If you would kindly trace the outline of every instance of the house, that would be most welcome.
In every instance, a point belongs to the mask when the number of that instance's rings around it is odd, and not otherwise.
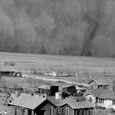
[[[115,92],[114,91],[106,90],[105,91],[101,93],[98,97],[97,102],[97,106],[103,108],[107,109],[111,109],[115,110]]]
[[[62,86],[60,86],[60,91],[66,93],[73,95],[77,93],[76,86],[74,85],[66,84]]]
[[[17,72],[14,68],[10,67],[3,66],[3,68],[1,65],[0,72],[0,76],[10,76],[14,77],[12,76],[21,77],[22,76],[22,72]]]
[[[48,97],[48,101],[49,100],[57,106],[57,115],[92,115],[93,110],[94,106],[94,105],[88,102],[87,102],[83,99],[81,99],[77,97],[71,96],[72,97],[62,98],[58,97],[60,98],[54,97]]]
[[[107,82],[103,79],[98,79],[100,80],[94,79],[96,80],[91,80],[87,83],[90,85],[90,89],[93,90],[97,89],[98,88],[108,89],[109,86]]]
[[[96,104],[94,105],[101,108],[110,109],[114,109],[115,111],[115,92],[110,90],[102,89],[98,88],[100,89],[96,89],[93,91],[91,91],[88,93],[89,92],[85,93],[86,101],[91,102],[89,103]]]
[[[88,102],[83,101],[85,102],[78,102],[75,100],[71,98],[67,98],[67,99],[61,101],[61,102],[59,105],[58,104],[59,108],[58,114],[61,115],[92,115],[94,105]]]
[[[60,91],[59,90],[59,86],[51,85],[44,85],[46,84],[39,86],[38,89],[38,93],[42,94],[46,94],[50,96],[54,96],[56,92]]]
[[[45,97],[43,95],[39,95],[31,94],[32,95],[28,94],[21,94],[19,97],[10,103],[8,104],[14,107],[15,115],[56,115],[57,110],[56,106]]]
[[[89,90],[86,91],[84,95],[86,97],[86,101],[91,102],[89,103],[96,104],[97,102],[97,98],[98,100],[99,95],[105,91],[106,90],[102,88],[98,88],[94,90],[93,91]]]

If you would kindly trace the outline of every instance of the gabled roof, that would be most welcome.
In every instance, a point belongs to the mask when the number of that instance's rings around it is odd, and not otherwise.
[[[115,92],[113,91],[107,90],[105,91],[99,95],[99,98],[106,99],[115,100]]]
[[[89,94],[91,94],[95,96],[96,97],[104,99],[108,99],[115,100],[115,92],[110,90],[99,88],[97,89],[96,89],[91,92],[89,92]],[[84,95],[88,95],[88,92],[87,94]]]
[[[37,95],[33,95],[33,96],[29,94],[21,94],[18,98],[11,102],[10,105],[17,106],[25,108],[32,109],[32,110],[39,106],[41,104],[48,99],[42,97],[42,96]]]
[[[61,101],[57,99],[56,100],[54,96],[49,96],[47,99],[52,103],[57,106],[59,105]]]
[[[90,84],[92,82],[96,82],[97,85],[108,85],[107,81],[103,79],[97,79],[99,80],[95,79],[94,80],[90,80],[88,84]]]
[[[88,108],[93,108],[95,106],[91,104],[92,103],[86,102],[79,102],[75,103],[69,102],[70,103],[66,103],[73,109],[77,109]]]
[[[0,66],[0,71],[4,72],[5,71],[13,72],[16,71],[13,67],[9,66]]]
[[[98,89],[92,90],[94,91],[88,90],[87,89],[84,95],[85,96],[90,95],[90,94],[95,96],[96,97],[100,97],[98,96],[106,90],[107,89],[100,88],[96,88]]]
[[[93,108],[94,106],[94,105],[88,102],[85,101],[77,102],[75,99],[69,98],[62,100],[60,104],[59,105],[59,106],[63,106],[67,104],[73,109],[77,109],[86,108]]]
[[[100,94],[106,91],[107,90],[102,88],[98,88],[94,90],[90,93],[93,94],[95,97],[99,97]]]

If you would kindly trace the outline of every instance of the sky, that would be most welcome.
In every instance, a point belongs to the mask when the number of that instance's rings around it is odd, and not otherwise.
[[[68,55],[78,55],[86,56],[109,57],[115,57],[115,1],[113,0],[0,0],[0,51],[7,52],[14,52],[44,54]]]

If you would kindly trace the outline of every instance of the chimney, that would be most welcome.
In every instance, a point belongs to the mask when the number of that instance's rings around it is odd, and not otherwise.
[[[34,92],[30,92],[30,95],[33,96],[34,96]]]
[[[55,99],[58,100],[62,100],[62,92],[56,92],[55,95]]]
[[[43,94],[42,96],[43,98],[47,98],[47,94]]]
[[[19,91],[15,91],[15,96],[18,97],[20,96],[20,92]]]

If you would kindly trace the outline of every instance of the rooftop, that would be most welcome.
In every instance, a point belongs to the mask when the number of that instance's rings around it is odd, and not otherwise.
[[[91,80],[90,79],[89,84],[92,82],[96,82],[96,84],[101,85],[108,85],[107,81],[103,79],[93,79],[95,80]]]
[[[98,96],[100,97],[98,98],[107,99],[115,100],[115,92],[114,91],[106,90]]]
[[[115,100],[115,92],[110,90],[99,88],[98,89],[94,89],[96,90],[86,92],[85,95],[91,94],[95,96],[96,97],[98,97],[104,99],[108,99]]]
[[[30,109],[34,109],[41,104],[46,100],[48,99],[42,97],[42,96],[37,95],[33,95],[33,96],[29,94],[21,94],[18,98],[11,102],[10,105],[18,106],[21,107]]]
[[[84,101],[78,102],[74,99],[70,98],[66,98],[68,99],[64,99],[59,105],[59,106],[63,106],[67,104],[73,109],[77,109],[86,108],[93,108],[94,106],[94,105],[88,102]]]
[[[106,91],[107,90],[102,88],[98,88],[94,90],[90,93],[93,94],[95,97],[99,97],[100,94]]]
[[[51,98],[48,98],[51,102],[58,106],[63,106],[67,104],[73,109],[87,108],[91,108],[94,107],[92,104],[85,101],[83,101],[77,102],[75,98],[70,98],[72,97],[61,100],[57,100],[53,97],[49,97]]]

